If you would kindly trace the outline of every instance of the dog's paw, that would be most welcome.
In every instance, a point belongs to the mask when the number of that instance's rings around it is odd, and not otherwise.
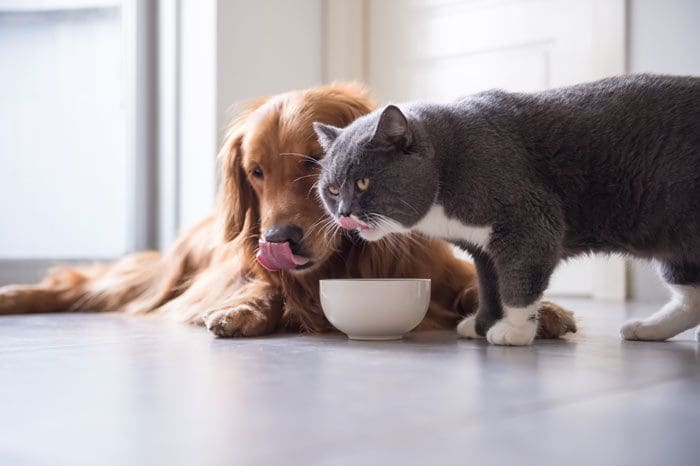
[[[486,337],[489,343],[497,345],[520,346],[524,346],[532,344],[536,334],[537,328],[537,320],[529,320],[516,324],[506,319],[501,319],[492,326],[488,331]]]
[[[638,319],[626,322],[621,328],[620,333],[623,339],[628,340],[657,341],[661,341],[670,338],[657,323],[649,323]]]
[[[465,318],[458,324],[456,329],[458,334],[463,337],[473,339],[479,339],[484,338],[476,332],[476,314],[469,316]]]
[[[267,334],[268,320],[264,314],[250,304],[241,304],[231,308],[217,310],[212,312],[204,318],[204,323],[207,329],[219,337],[241,337],[258,336]]]

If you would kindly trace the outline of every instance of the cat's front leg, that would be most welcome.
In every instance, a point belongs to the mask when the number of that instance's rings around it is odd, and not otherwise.
[[[503,317],[490,327],[486,335],[487,340],[492,344],[517,346],[530,345],[535,337],[538,325],[538,315],[541,305],[540,300],[558,260],[557,256],[548,247],[537,247],[529,254],[496,254],[494,258],[496,272],[499,278],[499,288]]]
[[[464,318],[457,326],[457,332],[463,337],[476,339],[485,337],[489,328],[504,316],[499,296],[498,285],[498,279],[493,261],[483,250],[465,243],[459,243],[458,245],[469,252],[473,258],[477,273],[479,304],[477,312]]]

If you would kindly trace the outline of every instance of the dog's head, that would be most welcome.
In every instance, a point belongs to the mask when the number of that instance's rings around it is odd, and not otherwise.
[[[355,85],[331,85],[283,94],[257,101],[232,124],[219,157],[221,182],[217,210],[224,241],[238,240],[252,252],[257,249],[257,261],[268,270],[304,271],[324,262],[335,250],[340,240],[339,235],[329,234],[330,221],[317,199],[314,186],[319,173],[318,161],[323,153],[311,124],[317,121],[342,128],[374,108],[364,89]]]

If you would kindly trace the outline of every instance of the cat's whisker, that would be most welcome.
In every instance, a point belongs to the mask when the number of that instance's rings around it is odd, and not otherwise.
[[[418,210],[413,206],[404,200],[405,199],[398,198],[399,201],[403,203],[403,204],[411,209],[417,214],[419,214]]]
[[[411,249],[424,254],[430,254],[430,249],[425,242],[420,241],[416,236],[410,233],[402,236],[406,243],[407,248],[411,248]]]
[[[322,229],[322,233],[328,244],[331,244],[332,238],[337,235],[340,228],[330,216],[324,223]]]
[[[305,234],[302,239],[302,242],[308,238],[314,231],[317,228],[324,222],[328,221],[328,217],[321,217],[308,228]]]
[[[400,253],[402,250],[398,237],[397,239],[391,232],[390,225],[386,217],[380,214],[373,214],[371,218],[375,221],[375,228],[380,231],[383,235],[382,239],[379,242],[385,251],[391,254],[392,257],[397,260],[400,259]]]

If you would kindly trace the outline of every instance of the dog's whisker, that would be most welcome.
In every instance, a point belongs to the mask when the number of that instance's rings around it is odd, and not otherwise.
[[[319,164],[320,162],[319,160],[307,154],[292,152],[284,152],[286,153],[281,153],[278,155],[282,156],[286,156],[288,155],[300,157],[316,164]]]
[[[297,178],[292,181],[293,183],[306,178],[313,177],[317,176],[317,174],[313,173],[315,174],[310,174],[302,176]]]

